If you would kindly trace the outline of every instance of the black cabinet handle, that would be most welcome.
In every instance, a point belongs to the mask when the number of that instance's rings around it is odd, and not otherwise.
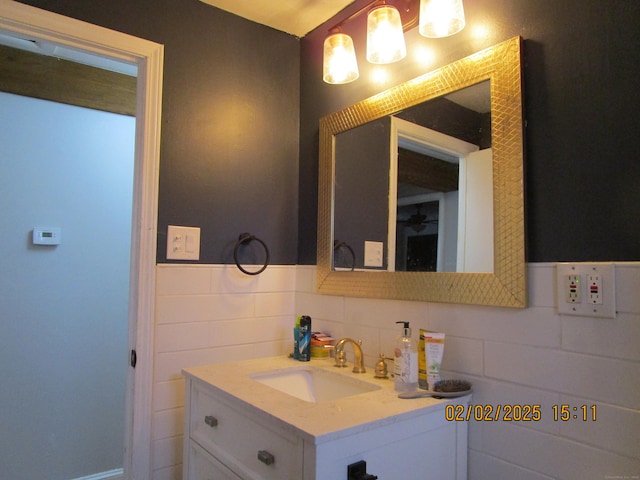
[[[211,427],[216,427],[218,424],[218,419],[213,416],[208,415],[210,416],[205,416],[205,423]]]
[[[263,450],[259,451],[258,452],[258,459],[263,463],[267,465],[271,465],[275,463],[275,459],[274,455],[273,455],[267,451]]]

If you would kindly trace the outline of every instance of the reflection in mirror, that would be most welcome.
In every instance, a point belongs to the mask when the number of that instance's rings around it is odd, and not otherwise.
[[[398,135],[397,157],[392,154],[392,172],[397,166],[397,175],[392,174],[390,180],[389,271],[455,271],[457,254],[457,223],[459,204],[459,170],[460,158],[436,149],[431,151],[429,143],[421,143],[415,146],[410,142],[403,142],[404,138]],[[392,219],[395,211],[395,225]],[[397,158],[397,164],[393,163],[394,158]],[[392,194],[395,185],[396,195]]]
[[[526,305],[524,245],[523,148],[520,37],[516,37],[381,93],[321,119],[318,230],[318,292],[331,294],[522,307]],[[338,239],[354,252],[355,261],[341,265],[332,243]]]
[[[491,157],[483,164],[488,168],[480,178],[481,169],[477,166],[483,157],[470,152],[491,147],[491,121],[489,80],[423,103],[336,135],[336,168],[334,216],[335,238],[345,239],[355,250],[351,265],[358,268],[390,271],[493,272],[493,257],[491,175]],[[367,262],[364,247],[366,241],[383,242],[383,263]],[[334,269],[346,268],[342,252],[335,252]],[[489,182],[481,192],[489,192],[489,197],[479,197],[477,189],[483,187],[478,178]],[[417,211],[429,205],[431,213],[427,225],[424,213]],[[483,201],[468,205],[471,198]],[[482,223],[482,228],[471,227]]]
[[[446,122],[455,128],[447,128],[443,123],[429,120],[447,117],[442,109],[432,109],[432,101],[418,107],[429,106],[434,114],[425,118],[421,123],[430,125],[438,123],[439,132],[416,123],[415,115],[405,115],[413,119],[413,123],[393,116],[391,136],[391,169],[389,189],[389,271],[465,272],[493,272],[493,217],[491,148],[479,149],[490,144],[490,139],[483,140],[484,125],[491,111],[476,113],[463,107],[456,106],[455,110],[463,113],[464,121]],[[417,208],[427,201],[433,211],[428,217],[417,211],[405,218],[412,206]],[[489,104],[488,89],[485,82],[479,87],[472,87],[482,95],[486,95]],[[453,137],[454,130],[467,132],[472,135],[456,133]],[[452,118],[461,118],[459,113]],[[459,138],[468,138],[472,143]]]
[[[353,249],[355,256],[355,269],[387,269],[386,254],[381,257],[382,262],[365,262],[365,242],[381,242],[386,246],[388,233],[389,183],[390,117],[371,122],[337,135],[335,145],[337,159],[345,159],[335,163],[335,199],[334,238],[346,243]],[[334,255],[334,265],[337,270],[347,267],[340,255]]]
[[[334,253],[333,257],[334,261],[334,268],[339,269],[348,270],[352,271],[355,270],[355,264],[356,260],[355,253],[350,245],[337,239],[334,242]]]
[[[389,221],[390,231],[389,255],[395,254],[396,262],[395,271],[473,272],[493,272],[492,203],[489,196],[475,212],[470,211],[469,199],[477,196],[474,191],[477,187],[476,174],[468,175],[470,163],[476,165],[478,156],[474,152],[491,147],[491,118],[490,81],[485,81],[476,85],[461,89],[395,114],[392,141],[397,138],[397,182],[392,176],[390,186],[390,202],[396,197],[396,206],[390,205],[390,213],[429,200],[433,209],[438,208],[428,217],[430,228],[426,231],[416,231],[415,221],[422,218],[414,216],[410,230],[396,221],[396,233],[392,236],[393,221]],[[468,219],[480,214],[484,220],[486,228],[473,232],[468,231]],[[491,191],[491,162],[489,158],[488,167],[488,191]],[[395,147],[392,142],[391,168],[394,169]],[[476,249],[474,255],[467,255],[482,240],[483,249]],[[394,185],[397,185],[397,192],[392,196]],[[395,250],[392,243],[395,237]]]

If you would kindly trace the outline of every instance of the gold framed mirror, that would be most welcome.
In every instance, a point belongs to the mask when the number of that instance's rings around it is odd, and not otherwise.
[[[465,304],[503,306],[521,308],[526,307],[526,293],[523,161],[524,156],[521,53],[522,38],[516,37],[428,73],[320,119],[317,279],[318,292],[324,294]],[[335,216],[336,138],[339,134],[430,100],[439,98],[486,81],[490,84],[493,203],[493,271],[480,273],[470,272],[395,271],[359,269],[352,271],[334,270],[334,222]]]

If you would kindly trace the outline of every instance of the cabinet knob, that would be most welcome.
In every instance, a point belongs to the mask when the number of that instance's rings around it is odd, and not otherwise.
[[[208,415],[210,416],[205,416],[205,423],[211,427],[216,427],[218,424],[218,419],[213,416]]]
[[[258,459],[263,463],[267,465],[271,465],[275,462],[275,458],[272,454],[267,451],[263,450],[259,450],[261,451],[258,451]]]

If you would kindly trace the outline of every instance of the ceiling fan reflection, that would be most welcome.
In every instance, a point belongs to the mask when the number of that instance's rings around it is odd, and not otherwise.
[[[402,225],[406,228],[412,228],[417,234],[425,229],[427,225],[432,224],[438,224],[438,218],[428,219],[426,215],[421,212],[423,204],[415,204],[416,212],[407,218],[403,219],[398,219],[397,222]]]

